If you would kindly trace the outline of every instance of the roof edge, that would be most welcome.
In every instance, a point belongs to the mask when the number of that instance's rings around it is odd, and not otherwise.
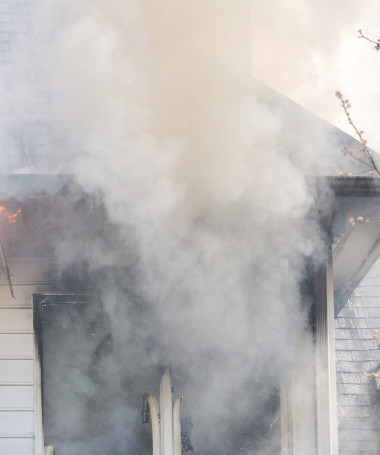
[[[317,178],[317,180],[324,180],[337,197],[350,197],[354,196],[359,197],[380,197],[380,178],[374,177],[345,177],[347,176],[339,177],[326,176],[326,177]]]

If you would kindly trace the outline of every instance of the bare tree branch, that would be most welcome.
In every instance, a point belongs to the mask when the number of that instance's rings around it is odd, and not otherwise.
[[[336,91],[336,96],[340,101],[349,123],[353,128],[360,142],[360,148],[358,152],[352,150],[345,146],[342,151],[344,155],[349,154],[355,159],[360,161],[371,169],[371,171],[375,171],[380,177],[380,171],[374,159],[374,156],[372,152],[368,147],[367,143],[367,139],[364,138],[364,131],[358,129],[354,123],[352,119],[350,111],[351,105],[348,99],[344,99],[342,92]]]
[[[374,44],[373,48],[374,50],[379,51],[380,49],[380,39],[379,39],[376,41],[375,41],[364,35],[361,29],[358,30],[359,35],[358,38],[362,38],[368,41],[373,44]]]

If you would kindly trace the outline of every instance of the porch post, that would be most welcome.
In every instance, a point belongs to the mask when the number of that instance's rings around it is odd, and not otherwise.
[[[173,411],[172,394],[171,371],[169,366],[164,366],[160,368],[161,372],[160,390],[160,412],[161,434],[161,455],[173,455]]]
[[[337,407],[336,388],[335,336],[334,311],[334,294],[331,245],[328,245],[325,254],[325,261],[319,265],[315,273],[315,307],[316,313],[315,317],[316,329],[316,396],[317,430],[317,450],[318,455],[338,455]]]

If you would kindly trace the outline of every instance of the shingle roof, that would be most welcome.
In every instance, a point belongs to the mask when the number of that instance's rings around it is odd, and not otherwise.
[[[304,161],[307,174],[315,175],[336,175],[341,171],[355,175],[367,175],[369,167],[349,156],[343,156],[342,149],[345,145],[354,150],[359,150],[360,144],[356,139],[301,106],[268,86],[262,82],[254,79],[253,83],[257,101],[277,119],[279,119],[281,132],[278,142],[280,148],[298,163],[302,165]],[[380,156],[374,152],[375,160],[380,164]]]

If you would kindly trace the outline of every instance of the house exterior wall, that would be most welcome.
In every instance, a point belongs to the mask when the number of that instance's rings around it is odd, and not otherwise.
[[[55,168],[54,147],[50,124],[51,110],[50,111],[51,95],[48,71],[44,61],[45,43],[49,41],[48,25],[37,13],[39,3],[31,0],[15,1],[4,0],[0,2],[0,95],[2,101],[0,107],[0,142],[1,146],[0,163],[0,173],[25,172],[46,172]]]
[[[39,430],[35,424],[36,397],[39,391],[35,387],[35,353],[33,327],[33,313],[32,294],[36,292],[46,292],[50,289],[45,277],[50,267],[50,260],[46,258],[8,258],[8,264],[10,269],[15,299],[11,295],[3,268],[0,265],[0,454],[9,455],[13,454],[22,455],[30,455],[40,453],[35,448],[35,443],[40,439]]]
[[[0,174],[25,173],[44,173],[56,169],[56,163],[51,152],[54,146],[49,122],[50,114],[49,105],[51,98],[47,68],[43,61],[44,44],[50,39],[48,32],[49,25],[37,14],[38,2],[31,0],[1,0],[0,5],[0,96],[2,101],[0,108]],[[36,381],[32,294],[38,292],[46,292],[50,289],[46,281],[46,272],[51,267],[49,258],[9,257],[8,261],[15,297],[11,297],[3,266],[0,260],[0,455],[42,455],[42,433],[40,416],[36,414],[36,405],[40,391]]]
[[[379,423],[380,418],[378,409],[376,384],[374,379],[369,379],[361,373],[361,369],[367,372],[374,372],[380,365],[380,349],[374,349],[372,343],[373,329],[380,329],[380,260],[378,260],[357,288],[336,319],[336,331],[337,391],[339,438],[339,455],[374,455],[380,453],[379,438]]]

